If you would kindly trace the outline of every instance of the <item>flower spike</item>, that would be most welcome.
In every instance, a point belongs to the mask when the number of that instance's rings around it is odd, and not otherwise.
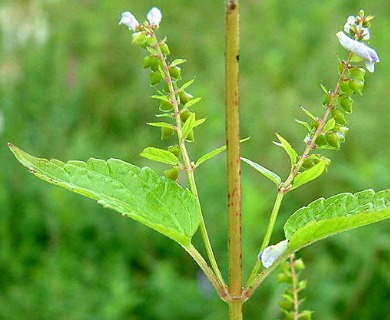
[[[366,67],[369,72],[374,72],[374,64],[380,61],[378,56],[375,50],[369,47],[365,44],[352,39],[346,35],[341,31],[336,34],[338,38],[341,45],[346,49],[352,52],[365,60]]]
[[[119,24],[124,24],[128,26],[128,28],[134,31],[136,31],[137,27],[140,25],[139,23],[132,13],[127,11],[122,13],[121,18],[119,22]]]

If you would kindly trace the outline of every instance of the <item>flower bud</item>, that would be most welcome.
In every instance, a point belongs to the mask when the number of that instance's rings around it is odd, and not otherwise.
[[[193,142],[194,140],[194,132],[192,129],[187,136],[186,139],[187,142]]]
[[[166,82],[164,82],[164,85],[163,90],[166,92],[170,93],[170,89],[168,83]],[[172,82],[173,89],[176,90],[177,88],[177,84],[176,82]]]
[[[161,100],[160,103],[159,109],[162,111],[166,112],[171,110],[173,109],[173,105],[169,102],[164,100]]]
[[[338,109],[332,109],[332,115],[337,124],[341,125],[345,125],[346,124],[345,113],[342,111]]]
[[[192,99],[193,99],[193,96],[185,91],[183,90],[182,89],[179,93],[180,102],[183,106],[184,105]]]
[[[158,71],[159,60],[155,57],[153,56],[146,56],[144,59],[144,69],[149,68],[153,71]]]
[[[310,125],[311,128],[314,129],[318,129],[319,125],[319,121],[317,120],[313,120],[311,124]]]
[[[311,157],[306,158],[302,164],[302,167],[305,169],[309,169],[319,162],[319,160],[315,157],[309,156]]]
[[[344,81],[340,83],[340,91],[346,95],[348,95],[352,94],[353,91],[352,90],[349,85],[349,82],[351,81]]]
[[[323,103],[323,107],[324,105],[325,107],[329,105],[330,101],[330,95],[328,94],[325,95],[322,105]]]
[[[340,105],[344,111],[348,113],[352,113],[352,107],[353,101],[351,97],[345,96],[340,99]]]
[[[175,130],[172,128],[162,127],[161,130],[161,140],[164,140],[169,138],[174,134]]]
[[[295,261],[294,265],[296,269],[296,270],[300,271],[305,269],[305,267],[304,263],[302,259],[299,259],[295,260]]]
[[[169,68],[169,72],[172,78],[176,79],[180,79],[181,77],[181,68],[177,66],[173,66]]]
[[[187,122],[186,121],[190,116],[192,113],[191,111],[187,110],[183,111],[185,112],[181,112],[180,117],[183,122]]]
[[[283,310],[287,310],[291,309],[291,308],[293,305],[293,301],[289,299],[284,299],[279,302],[279,307]]]
[[[325,135],[328,145],[334,148],[339,149],[340,147],[340,142],[338,137],[334,132],[330,132]]]
[[[160,72],[158,71],[154,72],[153,71],[150,75],[150,84],[153,86],[161,82],[162,78],[162,76]]]
[[[312,316],[311,316],[313,312],[308,310],[305,310],[301,313],[300,318],[302,320],[312,320]]]
[[[178,145],[173,145],[175,146],[169,146],[167,150],[172,153],[177,157],[179,157],[181,153],[180,149]]]
[[[350,72],[353,78],[360,81],[364,82],[364,79],[366,71],[362,68],[352,68]]]
[[[160,43],[160,49],[163,54],[164,55],[166,56],[170,54],[170,51],[168,46],[165,42],[161,42],[163,43]]]
[[[352,91],[358,93],[360,95],[362,95],[362,92],[364,87],[364,83],[362,81],[358,80],[351,80],[349,83],[349,87],[350,87]]]
[[[173,181],[177,180],[177,179],[179,175],[179,169],[175,167],[173,167],[164,171],[164,174],[168,179],[175,180]]]
[[[147,41],[148,39],[148,38],[145,32],[141,31],[140,32],[136,32],[132,34],[132,43],[135,44],[140,45]]]
[[[324,134],[320,134],[317,138],[316,137],[315,144],[320,147],[323,146],[327,145],[327,142]]]

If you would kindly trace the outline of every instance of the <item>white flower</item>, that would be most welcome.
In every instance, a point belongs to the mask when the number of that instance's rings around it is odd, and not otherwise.
[[[361,32],[359,33],[362,34],[362,39],[365,40],[369,40],[370,38],[370,33],[368,28],[362,27],[357,23],[358,19],[358,17],[350,16],[347,19],[347,21],[344,26],[344,30],[346,33],[350,33],[352,26],[354,26],[356,31],[357,30]]]
[[[147,14],[147,20],[149,21],[150,25],[154,25],[158,27],[160,23],[162,18],[162,14],[160,10],[156,7],[153,7]]]
[[[259,254],[259,259],[262,263],[265,268],[269,268],[283,253],[287,248],[288,246],[288,240],[284,240],[274,245],[269,246],[263,251]]]
[[[347,33],[349,33],[351,29],[352,24],[353,25],[357,25],[356,22],[356,18],[353,16],[349,16],[347,19],[347,21],[344,26],[344,31]]]
[[[139,23],[132,13],[128,12],[123,12],[120,19],[119,24],[124,24],[128,26],[128,28],[134,31],[136,31],[137,27],[140,25]]]
[[[365,44],[352,39],[346,35],[341,31],[336,34],[338,38],[341,45],[346,49],[352,52],[358,56],[364,59],[366,67],[369,72],[374,72],[374,67],[375,63],[380,62],[379,58],[375,50],[369,47]]]

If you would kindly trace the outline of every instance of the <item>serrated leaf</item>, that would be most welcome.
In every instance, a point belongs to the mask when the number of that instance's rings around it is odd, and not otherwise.
[[[184,63],[187,61],[184,59],[175,59],[175,60],[171,62],[169,66],[171,67],[179,65]]]
[[[323,172],[325,172],[330,163],[330,159],[324,158],[326,159],[323,159],[312,167],[300,173],[295,177],[291,190],[295,189],[315,179],[320,176]]]
[[[288,141],[278,134],[276,132],[276,135],[281,143],[274,142],[276,145],[281,147],[285,150],[289,157],[290,158],[291,166],[295,165],[297,161],[298,155],[296,151],[293,148]]]
[[[299,209],[288,219],[284,227],[284,232],[286,237],[289,241],[289,254],[316,241],[323,239],[329,236],[355,228],[379,221],[390,218],[390,190],[386,190],[376,193],[371,189],[353,194],[347,193],[336,195],[327,199],[321,198],[316,200],[307,206]]]
[[[169,123],[163,122],[151,122],[153,123],[148,123],[146,124],[151,126],[158,127],[162,127],[174,129],[175,127],[175,126]]]
[[[168,164],[175,165],[180,165],[181,163],[179,159],[172,153],[166,150],[161,149],[153,147],[147,147],[142,151],[140,155],[148,159]]]
[[[281,178],[275,173],[257,163],[254,162],[246,158],[242,157],[241,158],[242,162],[243,161],[262,174],[273,182],[279,187],[281,183]]]
[[[159,232],[184,246],[188,246],[200,223],[200,209],[197,199],[186,189],[181,188],[178,184],[164,177],[159,176],[151,169],[146,167],[141,168],[117,159],[110,159],[106,161],[91,158],[87,162],[77,161],[69,161],[65,163],[61,161],[36,158],[30,155],[13,145],[8,144],[17,159],[35,175],[41,179],[98,201],[99,204],[114,210],[139,222]]]

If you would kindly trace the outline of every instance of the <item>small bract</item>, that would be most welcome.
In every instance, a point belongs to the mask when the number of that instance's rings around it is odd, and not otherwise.
[[[268,246],[265,250],[260,253],[258,258],[262,263],[265,268],[269,268],[283,253],[287,248],[288,246],[288,240],[284,240],[274,245]]]

